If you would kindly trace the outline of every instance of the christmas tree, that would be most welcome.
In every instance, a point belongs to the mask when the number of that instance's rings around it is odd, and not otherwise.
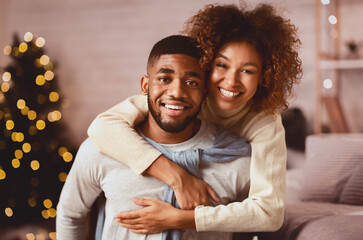
[[[0,221],[2,225],[37,221],[47,219],[54,219],[56,215],[56,205],[58,201],[60,192],[72,163],[74,152],[74,147],[70,146],[64,135],[66,127],[62,123],[61,105],[62,96],[58,90],[57,80],[54,73],[54,65],[48,56],[44,54],[44,38],[36,38],[29,32],[24,35],[24,40],[20,42],[19,37],[15,34],[13,45],[4,47],[4,54],[11,57],[11,63],[3,70],[0,95],[0,190],[1,197],[0,204]]]

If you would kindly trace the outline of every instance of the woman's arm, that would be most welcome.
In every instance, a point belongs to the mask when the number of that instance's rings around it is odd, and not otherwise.
[[[140,205],[149,206],[139,210],[120,213],[116,215],[116,221],[120,222],[122,225],[140,233],[153,233],[175,228],[195,228],[199,231],[247,232],[276,231],[280,228],[283,222],[285,202],[285,196],[286,152],[284,132],[280,116],[266,116],[259,114],[249,121],[255,122],[250,125],[241,134],[248,136],[251,141],[252,149],[250,173],[251,178],[250,189],[248,198],[241,202],[234,202],[227,205],[219,205],[215,207],[207,206],[198,206],[194,211],[194,215],[189,211],[180,211],[164,203],[159,203],[155,200],[143,205],[142,199],[135,202]],[[166,220],[162,224],[156,219],[162,219]],[[167,220],[165,218],[169,216]]]
[[[179,205],[183,209],[193,209],[199,204],[209,205],[208,194],[216,201],[220,200],[213,189],[206,183],[198,178],[191,176],[183,169],[178,165],[168,159],[144,140],[137,132],[134,127],[146,119],[148,112],[147,101],[146,96],[138,95],[129,98],[98,116],[92,123],[88,130],[88,134],[94,144],[100,151],[125,164],[131,168],[137,174],[148,174],[161,180],[173,188]]]

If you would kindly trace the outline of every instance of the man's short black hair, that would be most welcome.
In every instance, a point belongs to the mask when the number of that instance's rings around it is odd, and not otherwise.
[[[167,37],[157,42],[153,47],[149,55],[147,66],[148,70],[155,62],[155,61],[159,59],[161,55],[172,54],[184,54],[190,56],[199,60],[201,56],[199,50],[197,46],[197,42],[192,38],[186,36],[178,35],[174,35]]]

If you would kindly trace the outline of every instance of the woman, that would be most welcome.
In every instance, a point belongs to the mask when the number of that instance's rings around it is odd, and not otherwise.
[[[131,128],[143,121],[147,105],[137,97],[132,97],[97,117],[89,129],[89,135],[101,151],[131,167],[137,174],[144,173],[158,178],[168,184],[174,189],[178,202],[182,209],[176,209],[165,203],[154,200],[136,199],[135,203],[146,207],[140,210],[119,214],[117,219],[122,225],[138,233],[153,233],[172,228],[195,228],[200,231],[254,232],[261,231],[277,231],[282,224],[285,202],[285,181],[286,149],[283,128],[279,112],[287,107],[287,99],[291,93],[293,85],[301,79],[301,63],[297,53],[300,42],[296,35],[296,28],[287,20],[278,15],[271,5],[262,4],[250,11],[240,9],[233,5],[209,5],[201,10],[186,23],[185,33],[197,40],[203,53],[201,64],[209,77],[207,103],[200,115],[201,119],[217,124],[222,124],[226,129],[249,140],[252,146],[251,167],[250,173],[251,179],[249,197],[243,201],[231,203],[227,205],[209,206],[208,193],[213,199],[218,200],[216,193],[205,182],[190,175],[150,146],[135,132]]]

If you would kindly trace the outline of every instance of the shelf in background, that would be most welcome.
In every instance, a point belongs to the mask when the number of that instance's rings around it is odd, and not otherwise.
[[[343,60],[321,60],[320,65],[321,69],[356,69],[363,68],[363,59],[345,59]]]

